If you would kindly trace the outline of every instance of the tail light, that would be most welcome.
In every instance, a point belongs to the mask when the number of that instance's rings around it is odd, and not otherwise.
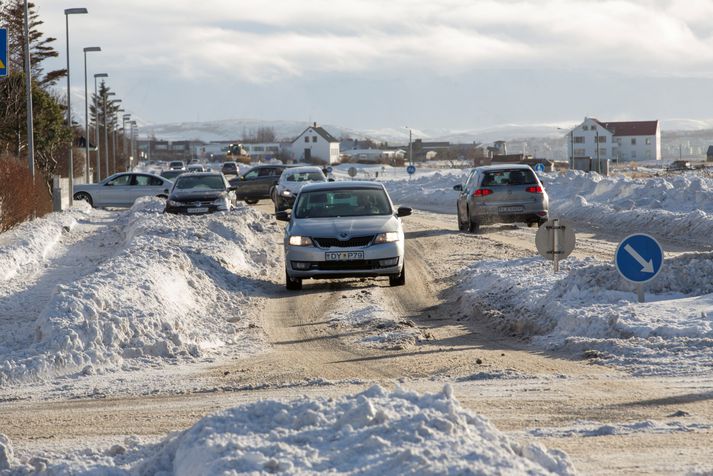
[[[543,193],[544,191],[542,187],[538,185],[539,186],[531,186],[526,189],[527,192],[532,193]]]
[[[493,194],[493,190],[489,189],[478,189],[473,192],[473,196],[476,197],[483,197],[488,195]]]

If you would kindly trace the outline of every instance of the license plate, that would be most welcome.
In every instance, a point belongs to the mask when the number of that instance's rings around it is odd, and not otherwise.
[[[208,208],[206,207],[201,207],[197,208],[189,208],[187,209],[188,213],[204,213],[208,211]]]
[[[364,259],[364,255],[363,251],[351,251],[347,252],[325,252],[325,261],[341,261],[362,260]]]
[[[499,207],[498,209],[499,213],[513,213],[522,212],[524,211],[524,207],[518,206],[511,206],[509,207]]]

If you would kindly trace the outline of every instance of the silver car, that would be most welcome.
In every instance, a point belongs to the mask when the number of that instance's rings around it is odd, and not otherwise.
[[[479,167],[472,169],[465,184],[457,185],[452,188],[460,193],[457,203],[458,226],[460,230],[476,232],[481,224],[525,222],[530,226],[543,224],[548,218],[548,196],[538,177],[528,165],[520,164],[502,164]]]
[[[145,173],[117,173],[96,184],[83,184],[74,186],[74,200],[83,200],[95,207],[131,207],[137,198],[144,196],[157,196],[163,198],[167,198],[170,191],[173,186],[173,182],[157,175]]]
[[[284,246],[285,254],[286,288],[292,290],[301,290],[303,278],[328,279],[351,277],[389,277],[390,286],[405,285],[404,245],[404,234],[400,218],[411,214],[411,208],[402,207],[395,211],[387,192],[382,184],[373,182],[322,182],[304,186],[297,197],[291,214],[285,211],[275,213],[278,220],[289,221],[285,234]]]

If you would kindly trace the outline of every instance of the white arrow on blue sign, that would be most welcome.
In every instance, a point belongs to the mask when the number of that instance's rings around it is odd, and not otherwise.
[[[537,163],[536,165],[535,163],[534,169],[536,172],[541,173],[545,172],[545,165],[542,163]]]
[[[659,243],[652,236],[645,234],[632,234],[624,239],[618,246],[615,255],[615,261],[617,269],[621,276],[632,283],[642,284],[652,280],[660,271],[662,267],[664,259],[664,253]]]
[[[416,167],[413,165],[408,165],[406,170],[409,175],[413,175],[416,171]]]

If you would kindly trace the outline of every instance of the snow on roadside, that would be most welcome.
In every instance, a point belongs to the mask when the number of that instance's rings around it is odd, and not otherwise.
[[[84,217],[91,213],[91,207],[84,202],[77,202],[72,209],[62,212],[54,212],[42,217],[27,221],[2,234],[2,245],[0,245],[0,282],[11,279],[21,272],[26,272],[34,269],[47,258],[59,242],[62,234],[69,231]]]
[[[424,333],[410,320],[400,318],[377,304],[372,304],[380,299],[373,295],[380,292],[378,288],[370,289],[366,288],[350,293],[344,293],[338,310],[332,313],[329,318],[332,327],[348,332],[349,338],[354,343],[368,347],[393,350],[402,350],[412,347],[422,339],[427,339],[430,334]]]
[[[519,444],[501,433],[484,418],[463,408],[454,397],[450,385],[437,394],[420,394],[399,389],[390,392],[376,386],[358,394],[337,398],[307,398],[285,403],[273,399],[246,404],[205,417],[185,431],[171,435],[156,445],[142,445],[137,438],[129,438],[124,445],[115,445],[106,449],[81,449],[33,458],[27,455],[13,455],[11,443],[0,435],[0,444],[10,456],[8,468],[16,473],[44,470],[47,474],[170,474],[191,476],[246,473],[335,474],[440,474],[574,474],[573,465],[566,454],[558,450],[549,450],[537,443]]]
[[[529,430],[526,436],[554,438],[610,436],[616,435],[623,436],[638,433],[670,434],[680,432],[705,431],[713,428],[712,424],[707,423],[687,422],[678,419],[665,422],[653,420],[648,420],[630,423],[618,424],[608,424],[590,421],[580,421],[571,427],[555,428],[538,428]]]
[[[263,279],[278,267],[279,248],[267,238],[276,232],[274,221],[268,216],[242,206],[233,212],[193,217],[163,214],[163,201],[145,197],[115,221],[125,237],[115,255],[106,261],[94,272],[76,281],[59,285],[36,323],[34,334],[18,340],[11,348],[0,348],[0,387],[12,382],[50,378],[60,375],[92,374],[115,370],[134,370],[177,361],[194,361],[225,353],[238,354],[260,351],[263,346],[258,326],[254,322],[255,306],[266,283]]]
[[[659,276],[647,286],[647,302],[639,305],[632,287],[620,278],[613,264],[589,259],[569,259],[562,262],[561,272],[555,275],[550,264],[539,257],[505,261],[484,261],[475,263],[462,272],[462,279],[458,286],[461,311],[472,313],[475,308],[496,327],[505,332],[531,336],[534,344],[550,349],[564,349],[598,363],[621,366],[636,375],[678,375],[713,371],[713,282],[709,279],[713,272],[713,253],[691,253],[667,260]]]

